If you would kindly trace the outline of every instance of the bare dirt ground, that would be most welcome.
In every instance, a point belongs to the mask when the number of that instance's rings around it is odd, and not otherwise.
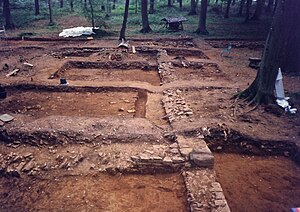
[[[188,211],[193,200],[187,191],[187,179],[202,175],[195,171],[195,165],[183,149],[178,140],[180,136],[193,141],[203,139],[215,154],[215,171],[232,211],[288,210],[299,205],[299,169],[300,113],[291,116],[275,106],[261,107],[254,110],[241,101],[235,102],[232,96],[247,87],[255,77],[256,71],[248,67],[248,57],[260,57],[262,52],[261,43],[256,41],[233,42],[235,46],[228,57],[221,57],[222,48],[232,41],[216,41],[208,43],[199,39],[177,39],[161,40],[153,38],[148,40],[134,40],[129,43],[136,46],[137,52],[117,50],[118,40],[66,41],[0,41],[0,67],[1,85],[5,87],[8,97],[0,102],[0,114],[7,113],[16,118],[12,121],[1,126],[0,179],[0,202],[3,210],[22,209],[29,211],[41,210],[94,211]],[[296,108],[300,109],[300,76],[284,76],[284,83],[287,94]],[[203,211],[217,210],[223,200],[206,203],[193,204]],[[213,171],[208,171],[200,181],[191,183],[195,187],[205,182],[205,188],[210,186]],[[59,86],[59,77],[66,77],[70,86]],[[16,76],[5,76],[15,69],[20,69]],[[185,179],[180,173],[184,170],[190,171]],[[233,152],[247,156],[223,154]],[[31,63],[33,68],[23,63]],[[219,198],[219,194],[209,198]],[[209,190],[202,188],[204,194]],[[202,199],[207,197],[198,194]]]

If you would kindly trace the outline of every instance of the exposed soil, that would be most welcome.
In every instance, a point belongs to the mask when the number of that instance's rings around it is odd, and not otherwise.
[[[293,162],[281,157],[270,157],[248,156],[244,156],[233,154],[215,154],[215,168],[218,180],[222,186],[230,207],[232,211],[288,211],[292,208],[299,207],[299,203],[300,199],[299,195],[300,189],[300,168]]]
[[[208,204],[213,198],[222,197],[222,192],[214,195],[207,194],[214,178],[213,170],[205,171],[185,161],[184,154],[178,151],[176,139],[184,134],[192,142],[203,138],[212,151],[242,153],[250,156],[215,154],[215,169],[232,211],[287,211],[292,207],[298,206],[300,189],[299,168],[293,161],[299,156],[300,136],[300,112],[290,116],[277,106],[262,106],[255,109],[244,102],[232,99],[233,95],[247,87],[255,77],[256,70],[248,67],[250,57],[260,57],[263,45],[261,41],[223,40],[208,40],[212,46],[200,39],[134,39],[130,44],[136,46],[136,54],[130,48],[126,50],[117,49],[118,40],[95,40],[91,41],[55,40],[44,38],[39,41],[1,41],[0,82],[6,89],[8,97],[0,102],[0,114],[7,113],[14,116],[14,120],[8,123],[0,123],[0,204],[3,210],[52,210],[75,211],[87,210],[104,211],[187,211],[192,198],[185,193],[186,182],[181,175],[181,171],[191,170],[186,176],[190,183],[190,190],[196,192],[202,181],[206,184],[195,197],[206,197],[208,202],[203,205],[199,199],[196,207],[211,211],[223,204],[222,200]],[[300,109],[300,77],[284,74],[284,85],[294,107]],[[233,47],[229,55],[221,57],[221,52],[230,42]],[[63,76],[71,85],[61,87],[58,80]],[[21,70],[14,76],[5,76],[16,68]],[[137,156],[147,162],[135,164]],[[137,173],[137,175],[123,175],[119,173]],[[24,62],[32,63],[33,67],[28,67]]]
[[[0,102],[0,113],[4,113],[21,114],[36,119],[49,116],[58,115],[71,116],[104,117],[112,116],[133,117],[135,113],[135,103],[138,98],[137,93],[131,92],[123,92],[125,93],[117,92],[96,93],[88,92],[72,92],[68,93],[62,92],[50,92],[14,91],[12,92],[8,92],[8,97],[6,101]],[[144,106],[140,105],[141,108],[145,108],[145,101]]]
[[[159,209],[161,211],[184,211],[186,207],[186,203],[183,197],[185,196],[185,190],[182,178],[177,174],[167,175],[132,175],[108,176],[104,174],[89,176],[68,176],[40,179],[34,179],[26,177],[21,179],[11,178],[10,179],[0,178],[0,200],[1,210],[8,211],[16,210],[27,211],[115,211],[155,211]]]

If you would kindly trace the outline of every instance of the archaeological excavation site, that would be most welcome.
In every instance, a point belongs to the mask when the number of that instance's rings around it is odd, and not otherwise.
[[[286,211],[299,206],[300,180],[300,113],[288,114],[280,108],[269,106],[255,108],[236,99],[235,95],[247,87],[255,78],[257,70],[248,66],[250,57],[260,57],[264,42],[255,40],[230,40],[235,49],[228,58],[220,56],[220,52],[229,42],[221,39],[203,39],[184,36],[162,38],[128,38],[129,48],[119,48],[119,39],[104,39],[98,40],[54,38],[45,39],[4,39],[0,41],[0,192],[0,211],[191,211]],[[300,77],[286,76],[284,82],[286,91],[293,99],[294,107],[300,108],[299,92],[300,88]]]

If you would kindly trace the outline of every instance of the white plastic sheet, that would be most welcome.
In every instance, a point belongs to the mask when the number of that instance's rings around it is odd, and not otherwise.
[[[61,37],[78,37],[82,35],[90,35],[95,34],[92,27],[84,27],[80,26],[82,27],[77,27],[73,28],[65,29],[58,35]],[[93,28],[96,29],[100,29],[98,28]]]

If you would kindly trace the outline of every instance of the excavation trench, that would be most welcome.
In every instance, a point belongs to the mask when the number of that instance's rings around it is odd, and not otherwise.
[[[45,179],[26,177],[18,179],[1,177],[0,195],[1,195],[0,201],[1,209],[11,211],[9,210],[35,211],[37,210],[46,211],[52,210],[75,211],[149,211],[158,209],[162,211],[187,211],[186,193],[183,180],[180,174],[153,175],[131,175],[109,176],[105,174],[99,174],[91,176],[65,176],[61,177],[57,176],[49,176]]]
[[[130,81],[145,82],[156,86],[160,86],[160,79],[157,70],[157,66],[142,62],[131,62],[127,63],[113,62],[94,62],[74,61],[70,61],[65,63],[61,68],[50,76],[51,79],[56,78],[60,78],[62,77],[68,80],[77,81],[101,81],[105,82],[110,81]]]

